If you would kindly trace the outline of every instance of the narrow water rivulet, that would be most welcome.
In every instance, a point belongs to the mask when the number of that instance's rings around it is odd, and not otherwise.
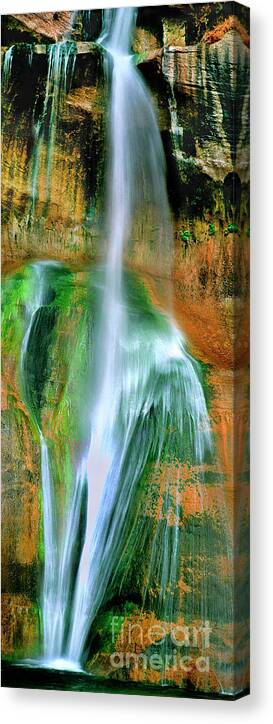
[[[67,38],[63,38],[59,43],[50,44],[48,52],[48,68],[44,100],[41,111],[36,119],[34,113],[33,124],[33,131],[35,142],[32,158],[30,183],[31,185],[30,193],[31,199],[31,215],[35,215],[41,169],[41,157],[44,148],[46,153],[45,162],[45,201],[47,202],[50,197],[50,190],[52,179],[52,162],[56,137],[61,109],[65,95],[69,89],[73,77],[76,55],[76,48],[74,43]]]

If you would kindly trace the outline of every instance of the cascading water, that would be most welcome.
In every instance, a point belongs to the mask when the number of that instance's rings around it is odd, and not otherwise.
[[[2,83],[3,89],[6,93],[8,90],[10,81],[13,69],[14,58],[16,57],[17,49],[17,45],[11,45],[6,51],[4,57],[2,72]],[[29,67],[31,66],[33,58],[33,47],[31,44],[25,43],[22,51],[25,58]]]
[[[29,384],[28,363],[28,356],[31,337],[35,332],[41,311],[48,300],[48,285],[47,278],[50,270],[58,265],[54,262],[36,262],[32,267],[32,280],[26,312],[26,327],[21,349],[20,368],[20,374],[23,396],[31,412],[40,438],[41,460],[41,471],[43,506],[44,554],[44,569],[42,602],[44,650],[44,656],[50,655],[52,637],[51,632],[51,616],[54,609],[54,599],[56,587],[55,580],[57,569],[57,559],[55,513],[55,504],[53,483],[51,475],[49,455],[46,441],[42,432],[39,414],[33,401],[33,392]]]
[[[152,102],[143,80],[134,63],[129,44],[136,20],[136,10],[122,8],[115,11],[105,11],[105,23],[99,42],[104,48],[108,77],[111,81],[107,210],[105,232],[108,243],[106,263],[100,282],[99,310],[93,335],[94,354],[90,362],[89,384],[90,400],[85,437],[75,471],[74,486],[69,499],[62,533],[58,533],[54,519],[54,498],[47,447],[39,427],[41,443],[45,560],[42,609],[44,624],[44,665],[75,669],[84,663],[90,629],[101,606],[113,590],[121,587],[128,574],[133,555],[144,546],[147,559],[147,574],[143,592],[143,607],[148,600],[156,578],[158,590],[156,601],[157,612],[163,620],[173,621],[177,613],[174,592],[178,577],[180,532],[178,482],[175,494],[175,523],[171,526],[161,510],[150,542],[146,527],[139,520],[143,501],[139,495],[146,464],[151,461],[159,470],[162,454],[167,459],[172,443],[172,428],[176,431],[182,449],[187,429],[193,456],[199,463],[203,461],[205,449],[210,446],[210,432],[205,400],[194,362],[187,353],[182,335],[177,328],[171,314],[164,316],[150,306],[143,315],[130,294],[130,280],[124,268],[123,256],[132,242],[141,241],[139,220],[143,219],[155,236],[159,275],[168,294],[172,248],[172,232],[166,187],[164,154]],[[58,108],[60,69],[65,72],[68,65],[59,63],[62,45],[53,52],[49,73],[53,107]],[[39,279],[37,297],[34,295],[22,348],[22,370],[35,315],[43,302],[43,285]],[[79,533],[81,510],[87,497],[85,529],[75,577],[75,548]],[[53,114],[52,123],[57,122],[57,116]]]
[[[5,54],[4,59],[2,73],[2,78],[3,88],[7,89],[12,69],[13,59],[13,57],[15,46],[10,46],[12,47],[8,48]]]
[[[172,141],[176,156],[181,161],[185,159],[185,155],[183,151],[183,127],[179,124],[178,115],[177,102],[175,94],[175,76],[176,68],[173,62],[171,55],[168,50],[163,52],[162,65],[162,70],[170,89],[170,95],[168,101],[170,116],[170,129]]]
[[[45,170],[45,198],[47,202],[50,196],[50,192],[52,169],[52,164],[59,118],[60,114],[62,110],[64,98],[71,85],[74,71],[76,56],[76,47],[74,42],[64,38],[62,41],[49,46],[48,55],[48,68],[44,102],[41,114],[34,123],[34,147],[32,161],[31,184],[31,213],[34,214],[37,198],[39,178],[41,167],[41,156],[43,145],[46,149]]]
[[[123,253],[130,239],[134,224],[134,218],[141,209],[151,208],[158,221],[159,267],[165,254],[169,259],[172,240],[169,209],[165,181],[164,155],[155,116],[148,92],[129,52],[129,44],[137,15],[134,8],[105,12],[105,25],[100,40],[107,53],[107,63],[112,66],[110,118],[110,154],[107,227],[108,251],[100,318],[96,334],[96,354],[93,372],[94,387],[90,415],[90,444],[81,461],[81,471],[85,468],[88,485],[87,520],[85,537],[76,584],[71,627],[67,647],[67,656],[73,660],[82,659],[89,630],[101,604],[110,579],[114,577],[122,552],[125,522],[151,447],[157,443],[157,455],[159,459],[172,403],[178,427],[182,431],[185,413],[191,419],[197,456],[200,461],[209,438],[206,408],[202,390],[192,363],[185,351],[183,340],[170,319],[163,334],[155,334],[146,341],[128,310],[123,280]],[[162,411],[154,439],[145,439],[146,448],[138,452],[138,459],[134,460],[131,445],[139,425],[145,429],[153,405]],[[175,544],[172,553],[166,552],[166,556],[171,558],[171,569],[163,552],[161,579],[161,593],[163,598],[169,584],[176,558]],[[174,392],[169,385],[173,376],[172,382],[181,404],[181,411],[175,405]],[[159,391],[158,380],[166,375],[170,377],[168,383]],[[154,564],[155,546],[152,553],[151,568]]]

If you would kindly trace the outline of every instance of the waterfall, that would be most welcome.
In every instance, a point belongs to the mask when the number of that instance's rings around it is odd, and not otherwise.
[[[31,190],[31,213],[34,214],[37,199],[39,178],[41,169],[41,157],[42,149],[44,146],[46,152],[45,165],[45,200],[48,201],[50,197],[50,191],[52,176],[52,165],[59,119],[62,111],[65,96],[71,86],[74,71],[76,56],[76,47],[75,43],[67,39],[61,41],[49,46],[48,55],[48,67],[44,101],[42,111],[38,118],[34,123],[34,147],[32,157]]]
[[[175,79],[176,67],[167,48],[167,51],[163,52],[162,66],[162,70],[170,89],[170,95],[168,98],[168,102],[170,117],[170,130],[173,147],[177,159],[183,161],[185,157],[183,150],[183,127],[179,124],[177,104],[175,93],[175,85],[176,77]]]
[[[12,69],[14,51],[16,46],[12,45],[14,46],[9,47],[5,53],[3,65],[2,76],[3,89],[7,90]]]
[[[51,473],[49,455],[47,444],[42,432],[39,412],[33,404],[32,395],[32,390],[29,385],[27,358],[31,335],[35,334],[37,322],[43,306],[47,304],[48,298],[48,284],[47,277],[51,269],[59,265],[55,262],[36,262],[31,267],[32,275],[25,318],[26,326],[21,348],[20,367],[20,378],[24,400],[31,411],[40,440],[41,460],[41,471],[43,511],[44,555],[44,568],[42,597],[43,635],[44,641],[43,652],[45,656],[52,654],[51,650],[52,634],[52,617],[54,610],[56,584],[55,582],[57,567],[57,554],[55,516],[55,504],[53,483]]]
[[[74,484],[64,514],[64,526],[56,522],[54,487],[48,449],[37,417],[41,449],[44,536],[45,554],[42,607],[44,638],[43,660],[46,666],[77,669],[85,663],[90,630],[101,607],[113,591],[120,590],[130,570],[132,560],[143,548],[147,562],[147,573],[143,587],[143,606],[149,602],[156,578],[158,590],[154,607],[162,620],[174,621],[179,612],[176,607],[174,594],[179,572],[180,535],[178,479],[166,481],[166,495],[171,487],[175,489],[174,523],[170,526],[162,505],[154,525],[152,544],[146,524],[139,522],[143,502],[140,491],[147,464],[151,459],[159,471],[162,455],[167,459],[173,443],[173,429],[177,435],[179,449],[183,450],[187,431],[194,461],[202,463],[206,449],[210,447],[210,429],[204,396],[195,363],[186,350],[185,341],[173,318],[169,302],[170,270],[172,259],[172,228],[165,179],[165,159],[160,135],[150,95],[130,51],[130,43],[136,20],[135,9],[105,10],[103,27],[99,42],[105,55],[105,67],[110,84],[108,181],[104,233],[107,243],[106,263],[100,277],[98,308],[92,342],[94,353],[90,359],[88,411],[85,434],[74,470]],[[146,300],[141,313],[130,290],[130,276],[126,270],[124,255],[132,243],[142,243],[141,233],[151,239],[168,311],[163,315]],[[47,87],[43,116],[46,116],[50,98],[49,144],[47,169],[50,167],[61,95],[67,86],[69,59],[73,58],[66,43],[61,43],[50,47]],[[38,263],[34,265],[36,283],[27,316],[26,330],[22,346],[21,371],[26,399],[29,395],[25,361],[31,334],[40,308],[46,302],[48,265]],[[79,530],[82,506],[86,504],[86,518],[82,543]],[[81,549],[77,559],[77,544]]]
[[[202,461],[205,447],[209,442],[209,428],[203,392],[192,362],[185,350],[184,341],[171,318],[161,333],[154,329],[148,340],[137,323],[126,299],[123,275],[123,254],[131,236],[135,217],[140,210],[151,208],[157,221],[159,266],[166,257],[171,264],[172,234],[165,179],[165,165],[162,144],[150,96],[130,54],[129,45],[136,18],[135,9],[105,10],[105,23],[99,40],[106,52],[106,61],[111,79],[111,90],[109,131],[110,151],[106,230],[108,248],[100,317],[96,332],[96,353],[93,372],[93,390],[90,417],[90,443],[81,460],[81,471],[85,470],[87,482],[87,519],[85,536],[76,583],[66,654],[72,660],[82,660],[90,627],[104,598],[110,580],[114,579],[123,553],[126,523],[150,450],[156,447],[156,456],[160,457],[170,414],[182,435],[185,415],[191,420],[196,456]],[[162,552],[161,599],[165,595],[177,564],[175,539],[172,552]],[[152,407],[158,410],[157,430],[147,431]],[[142,450],[137,444],[138,435],[145,435],[145,445]],[[151,553],[150,569],[155,565],[156,543]],[[137,446],[137,458],[132,447],[133,440]],[[160,388],[160,382],[165,378],[165,387]]]
[[[16,57],[18,50],[17,45],[11,45],[6,51],[4,57],[2,75],[2,82],[3,92],[7,92],[9,88],[9,84],[12,73],[14,57]],[[25,43],[22,47],[22,51],[25,56],[27,63],[28,67],[31,67],[32,62],[33,58],[33,48],[32,44]]]

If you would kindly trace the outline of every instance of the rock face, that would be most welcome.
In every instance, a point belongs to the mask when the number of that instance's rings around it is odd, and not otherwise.
[[[248,397],[249,193],[249,39],[247,10],[233,3],[202,4],[140,9],[134,46],[135,60],[151,91],[166,155],[167,181],[174,225],[174,260],[165,274],[172,280],[174,313],[192,352],[201,363],[216,449],[215,459],[207,465],[202,492],[197,470],[181,471],[185,484],[181,501],[185,531],[198,527],[200,546],[208,544],[207,564],[209,615],[216,639],[221,641],[222,686],[232,690],[236,676],[227,650],[241,637],[235,656],[238,670],[236,686],[247,687],[247,610],[240,608],[240,599],[245,595],[248,579]],[[60,348],[66,347],[68,361],[73,330],[81,324],[86,283],[85,268],[103,255],[104,241],[101,230],[105,184],[106,130],[109,90],[104,76],[102,52],[94,42],[101,29],[101,11],[92,11],[92,17],[72,17],[70,12],[2,16],[3,62],[2,242],[4,271],[15,295],[8,298],[4,344],[3,483],[3,554],[2,558],[4,653],[8,658],[35,654],[39,644],[39,600],[43,554],[42,545],[39,443],[28,411],[22,400],[18,370],[20,328],[15,339],[14,331],[24,307],[22,265],[34,259],[57,259],[74,271],[73,306],[65,308],[65,293],[60,299],[64,305],[50,349],[51,363],[47,368],[42,401],[43,426],[56,454],[60,488],[62,464],[67,455],[67,442],[74,429],[67,410],[75,390],[66,391],[66,361],[60,362]],[[51,45],[69,33],[74,66],[66,88],[58,99],[55,130],[52,136],[46,97],[54,98],[54,85],[48,86],[48,61]],[[140,245],[136,237],[126,258],[127,267],[138,273],[156,307],[164,308],[155,273],[150,263],[149,238]],[[181,605],[187,620],[194,596],[198,601],[198,564],[195,583],[188,574],[189,562],[185,553],[180,589]],[[215,667],[210,675],[189,676],[193,688],[218,691]],[[94,648],[89,669],[95,664],[108,676],[106,645],[102,641],[100,657]],[[161,480],[150,481],[160,497],[164,492],[166,469]],[[223,598],[232,609],[215,612],[213,600]],[[126,620],[140,621],[142,615],[137,607],[125,614]],[[147,498],[147,520],[154,515],[154,500]],[[8,48],[14,46],[10,71],[5,60]],[[130,668],[129,679],[149,679]],[[170,673],[170,680],[181,685],[181,679]],[[196,609],[193,620],[198,623],[201,612]],[[212,646],[212,659],[220,653]],[[224,526],[226,537],[220,538]]]
[[[63,35],[71,30],[71,12],[50,12],[41,14],[34,13],[22,14],[14,14],[6,17],[4,23],[4,40],[10,36],[18,35],[20,41],[20,36],[26,38],[31,42],[35,38],[41,38],[49,42],[54,42],[63,37]]]

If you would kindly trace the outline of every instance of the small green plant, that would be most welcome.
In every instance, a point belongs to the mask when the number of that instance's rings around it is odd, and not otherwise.
[[[186,243],[188,242],[191,236],[191,232],[188,230],[182,230],[181,228],[180,232],[180,236],[182,241]]]
[[[215,224],[213,223],[209,223],[208,228],[208,232],[209,236],[214,236],[216,232],[215,228]]]
[[[226,236],[231,233],[239,233],[239,228],[237,224],[232,224],[231,222],[224,230],[224,235]]]
[[[140,53],[134,53],[133,57],[133,61],[135,65],[138,65],[144,62],[147,58],[149,54],[148,55],[148,51],[144,51]]]

